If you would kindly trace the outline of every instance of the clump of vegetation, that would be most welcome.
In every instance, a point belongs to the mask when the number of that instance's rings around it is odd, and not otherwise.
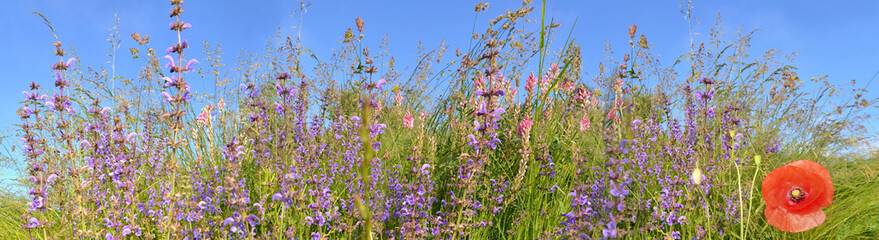
[[[266,53],[241,56],[238,67],[226,69],[219,46],[205,42],[201,60],[195,60],[186,39],[182,0],[172,0],[171,28],[180,38],[162,53],[152,47],[148,35],[131,34],[138,46],[130,52],[145,63],[136,77],[123,79],[118,86],[105,86],[110,76],[78,65],[56,41],[55,86],[31,85],[18,112],[21,119],[17,132],[26,169],[21,183],[28,188],[26,195],[4,195],[0,232],[9,238],[282,239],[556,239],[873,238],[879,235],[876,215],[879,211],[875,157],[856,159],[846,153],[864,139],[863,109],[876,104],[852,84],[839,86],[823,78],[802,80],[780,52],[771,49],[756,60],[748,53],[751,33],[725,37],[720,24],[711,31],[710,42],[696,44],[672,66],[661,65],[649,51],[654,46],[632,25],[623,58],[607,58],[590,79],[581,74],[584,67],[577,41],[567,40],[558,50],[550,47],[561,25],[531,16],[534,9],[530,0],[490,21],[488,30],[474,34],[472,48],[455,50],[453,60],[445,60],[450,45],[419,53],[421,61],[408,78],[398,71],[385,43],[372,49],[363,45],[365,21],[357,18],[330,59],[320,61],[307,71],[302,58],[309,53],[295,36],[274,36]],[[773,228],[766,222],[760,184],[770,169],[801,159],[810,159],[827,167],[836,190],[824,224],[797,235]],[[198,92],[188,85],[192,78],[214,79],[215,91]],[[479,3],[475,12],[483,13],[490,5]]]

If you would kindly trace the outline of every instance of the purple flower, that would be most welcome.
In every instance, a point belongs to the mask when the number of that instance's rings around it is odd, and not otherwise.
[[[161,95],[164,99],[163,101],[165,102],[169,102],[174,101],[174,98],[170,96],[171,95],[166,92],[162,92]]]
[[[46,180],[46,182],[50,184],[54,184],[56,179],[57,179],[58,175],[54,173],[50,174]]]
[[[259,225],[260,223],[260,219],[256,216],[252,214],[246,218],[248,222],[251,226]]]
[[[163,57],[169,61],[169,62],[166,66],[166,68],[170,68],[173,69],[177,67],[174,60],[170,55],[167,55]]]
[[[611,183],[612,187],[610,191],[610,193],[612,196],[621,197],[628,195],[629,191],[623,186],[620,184],[616,184],[612,182]]]
[[[423,164],[421,168],[422,175],[423,174],[427,175],[429,174],[429,170],[430,166],[429,164]]]
[[[131,133],[128,133],[126,137],[126,141],[131,141],[132,138],[137,136],[137,133],[133,132],[129,132]]]
[[[377,153],[379,151],[382,144],[380,143],[382,142],[375,142],[374,144],[373,142],[373,147]]]
[[[225,226],[231,224],[235,224],[236,222],[233,217],[230,217],[226,218],[223,222],[223,226]]]
[[[31,217],[26,225],[22,226],[23,229],[32,229],[40,226],[41,224],[37,218],[33,217]]]
[[[487,146],[491,148],[491,149],[495,149],[497,148],[497,144],[500,144],[501,142],[498,138],[494,138],[487,142]]]
[[[165,79],[165,84],[162,86],[166,88],[171,87],[176,87],[179,85],[177,76],[176,76],[169,77],[163,77],[164,81]]]
[[[190,66],[193,64],[199,62],[195,59],[190,59],[187,63],[185,67],[182,69],[185,71],[191,71],[194,69]]]
[[[27,203],[26,206],[28,206],[30,211],[35,211],[39,209],[42,209],[44,206],[43,200],[44,198],[40,196],[35,196],[33,200],[32,201]]]
[[[602,230],[602,234],[604,238],[616,238],[617,236],[616,223],[613,217],[612,215],[610,221],[606,224],[606,228]]]
[[[383,79],[379,79],[376,83],[376,88],[380,90],[382,90],[382,85],[386,83],[386,80],[382,78]]]

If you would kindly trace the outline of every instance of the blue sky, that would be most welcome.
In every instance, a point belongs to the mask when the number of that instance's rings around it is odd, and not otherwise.
[[[169,1],[115,1],[7,0],[0,4],[0,82],[0,130],[7,132],[18,120],[15,112],[29,83],[35,81],[51,88],[52,76],[48,67],[58,59],[52,53],[53,36],[38,16],[30,13],[36,11],[43,13],[52,23],[65,48],[74,47],[83,66],[102,66],[109,68],[107,50],[111,47],[106,40],[114,23],[114,14],[118,14],[122,44],[117,52],[117,75],[132,79],[142,60],[131,60],[127,48],[136,46],[129,36],[133,32],[150,35],[152,47],[162,50],[176,41],[176,36],[168,28]],[[879,69],[879,26],[878,1],[849,1],[844,4],[833,1],[696,1],[693,15],[701,20],[694,24],[694,31],[706,36],[718,13],[722,15],[729,36],[740,26],[745,30],[763,29],[753,36],[751,53],[756,56],[772,47],[787,52],[800,52],[793,63],[802,79],[828,75],[831,82],[846,82],[856,78],[861,88]],[[478,29],[484,29],[488,20],[508,9],[520,6],[520,1],[492,1],[488,13],[481,13],[477,19],[472,9],[480,1],[314,1],[304,16],[301,30],[304,47],[315,51],[319,58],[326,59],[331,49],[339,47],[338,41],[346,29],[353,26],[354,17],[362,17],[366,23],[366,36],[376,42],[385,34],[389,36],[391,53],[403,67],[415,65],[414,53],[420,40],[429,48],[436,47],[444,39],[452,51],[457,47],[466,48],[475,19]],[[587,75],[604,56],[605,40],[622,50],[628,39],[627,28],[633,24],[638,24],[638,34],[646,34],[663,64],[669,64],[689,49],[690,35],[678,1],[602,1],[552,0],[547,3],[547,15],[562,23],[562,31],[567,32],[577,18],[573,34],[581,46]],[[224,62],[233,65],[237,62],[235,58],[244,46],[251,51],[263,51],[265,43],[280,25],[284,33],[293,34],[300,29],[290,28],[299,22],[290,14],[299,7],[297,1],[215,1],[185,0],[183,19],[194,26],[183,35],[191,44],[190,57],[200,57],[201,41],[222,42],[225,50]],[[874,99],[879,91],[873,91],[867,96]],[[875,89],[879,84],[877,79],[870,88]],[[5,147],[17,137],[4,141]],[[539,8],[539,0],[533,5]]]

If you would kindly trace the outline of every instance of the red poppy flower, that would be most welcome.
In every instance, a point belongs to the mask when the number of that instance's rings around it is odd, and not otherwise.
[[[817,163],[807,160],[799,160],[776,169],[769,173],[762,182],[762,192],[766,207],[765,214],[768,223],[783,231],[792,232],[802,232],[816,227],[825,221],[826,216],[821,208],[829,206],[833,200],[834,188],[828,171]]]

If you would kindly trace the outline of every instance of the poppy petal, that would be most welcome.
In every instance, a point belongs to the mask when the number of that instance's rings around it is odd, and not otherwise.
[[[802,175],[803,170],[797,166],[787,165],[775,169],[768,174],[764,179],[762,183],[763,198],[767,205],[767,207],[775,207],[789,204],[788,193],[793,187],[808,188],[812,186],[805,186],[808,182],[808,178]]]
[[[811,181],[817,181],[823,184],[823,193],[821,197],[817,199],[815,204],[817,204],[822,207],[826,207],[832,204],[833,198],[834,189],[830,175],[828,170],[827,170],[819,164],[815,162],[807,160],[801,160],[793,162],[789,165],[797,166],[803,169],[807,172],[813,173],[819,179],[814,179]]]
[[[824,222],[826,218],[825,214],[822,210],[818,209],[817,210],[800,214],[789,212],[783,208],[766,208],[765,213],[767,221],[770,225],[774,226],[783,231],[790,232],[802,232],[818,226]]]

